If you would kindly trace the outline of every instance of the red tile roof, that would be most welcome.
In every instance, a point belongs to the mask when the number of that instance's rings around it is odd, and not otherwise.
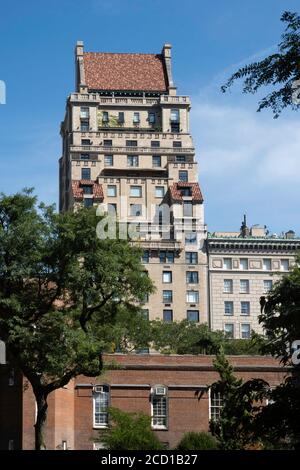
[[[198,202],[202,203],[203,201],[203,197],[198,183],[181,182],[177,182],[170,186],[170,190],[171,200],[174,202],[179,202],[181,203],[183,201],[182,196],[180,189],[181,188],[191,187],[191,193],[192,199],[194,202]]]
[[[163,55],[157,54],[138,54],[116,53],[95,53],[89,52],[84,54],[84,64],[86,85],[89,89],[98,90],[128,90],[151,91],[157,91],[162,92],[167,90],[167,80],[165,72]]]
[[[93,187],[93,193],[94,199],[102,201],[104,197],[102,185],[90,180],[72,180],[72,191],[74,199],[83,199],[83,195],[84,195],[82,186],[85,185],[92,185]]]

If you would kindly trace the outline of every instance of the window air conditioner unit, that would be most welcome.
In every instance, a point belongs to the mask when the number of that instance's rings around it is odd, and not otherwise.
[[[157,388],[156,386],[154,390],[155,394],[156,395],[162,396],[166,395],[166,387],[158,386]]]
[[[96,385],[93,387],[93,391],[96,393],[100,393],[104,391],[104,390],[103,386],[97,385]]]

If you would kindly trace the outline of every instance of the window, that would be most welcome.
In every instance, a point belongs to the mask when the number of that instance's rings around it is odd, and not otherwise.
[[[112,140],[110,139],[104,139],[103,142],[103,146],[106,147],[111,147],[112,145]]]
[[[107,207],[108,209],[108,213],[111,215],[116,215],[117,211],[117,205],[113,203],[108,203]]]
[[[249,280],[245,280],[244,279],[240,280],[240,293],[244,293],[248,294],[249,292]]]
[[[151,424],[152,428],[157,429],[167,429],[167,388],[163,386],[154,386],[151,391]]]
[[[156,186],[155,189],[155,197],[159,198],[163,198],[165,194],[165,188],[162,186]]]
[[[224,304],[224,313],[225,315],[229,315],[229,316],[233,315],[234,311],[233,306],[233,302],[231,301],[225,301]]]
[[[102,122],[104,123],[108,123],[109,121],[109,115],[107,111],[104,111],[102,114]]]
[[[88,132],[89,130],[89,120],[87,119],[82,119],[80,124],[80,128],[81,132]]]
[[[116,185],[108,185],[107,188],[107,196],[110,197],[116,197],[117,195],[117,189]]]
[[[250,339],[251,334],[250,325],[251,324],[242,324],[241,327],[241,338],[244,339]]]
[[[271,269],[271,259],[263,259],[263,270],[267,271],[271,271],[272,267]]]
[[[187,187],[183,188],[180,188],[181,195],[184,197],[188,197],[192,196],[192,191],[191,187]]]
[[[170,121],[173,123],[178,123],[179,121],[179,109],[177,109],[173,108],[172,110],[171,108]]]
[[[248,270],[248,259],[245,258],[241,258],[239,261],[239,269],[242,270]]]
[[[118,123],[120,124],[124,124],[125,121],[124,116],[124,112],[119,112],[118,115]]]
[[[152,166],[155,167],[161,167],[161,156],[152,156]]]
[[[198,262],[198,253],[196,252],[186,252],[185,255],[185,259],[187,264],[197,264]]]
[[[148,113],[148,118],[149,124],[154,124],[155,122],[155,113],[151,112]]]
[[[80,154],[80,159],[86,161],[88,161],[90,159],[90,155],[89,154],[85,154],[84,152],[84,154]]]
[[[113,166],[113,155],[105,155],[104,158],[104,166]]]
[[[193,215],[193,206],[192,201],[184,201],[183,204],[183,216],[187,216],[192,217]]]
[[[186,170],[180,170],[179,173],[179,181],[184,182],[188,182],[188,171]]]
[[[127,166],[132,167],[138,167],[139,163],[139,157],[137,156],[127,156]]]
[[[139,124],[140,122],[140,113],[138,112],[134,112],[133,119],[133,123],[135,124]]]
[[[250,315],[250,302],[248,301],[242,301],[241,304],[241,315]]]
[[[141,315],[145,320],[149,320],[149,309],[142,309],[141,311]]]
[[[151,141],[151,146],[152,148],[156,148],[160,147],[160,141]]]
[[[232,269],[232,259],[230,258],[224,258],[223,261],[223,269],[230,270]]]
[[[81,107],[80,110],[80,117],[84,119],[87,118],[89,118],[89,108],[87,107]]]
[[[226,293],[231,293],[229,294],[233,293],[233,280],[231,279],[224,279],[224,285],[223,292]]]
[[[170,251],[163,251],[163,250],[159,252],[160,263],[174,263],[174,252]]]
[[[82,185],[81,187],[83,191],[83,194],[89,194],[89,195],[93,194],[93,186],[91,185]]]
[[[150,254],[148,250],[145,250],[142,255],[142,260],[141,258],[142,263],[149,263]]]
[[[220,419],[221,415],[221,411],[223,407],[223,399],[220,393],[221,392],[215,392],[209,391],[209,419],[213,421],[217,421]]]
[[[163,302],[166,303],[172,303],[173,299],[173,294],[172,290],[163,290]]]
[[[185,233],[185,244],[188,245],[193,245],[197,244],[197,236],[196,232],[189,232]]]
[[[197,284],[199,282],[198,279],[198,272],[196,271],[187,271],[186,274],[186,283],[189,284]]]
[[[172,283],[172,272],[170,271],[163,271],[162,276],[163,283]]]
[[[227,338],[231,339],[234,338],[234,324],[230,323],[226,323],[224,326],[224,332]]]
[[[176,156],[175,159],[176,163],[185,163],[186,161],[186,156],[184,155],[178,155],[180,156]]]
[[[168,310],[164,309],[163,312],[163,320],[165,323],[169,323],[173,322],[173,311],[169,309]]]
[[[14,441],[13,439],[9,439],[8,444],[8,450],[14,450]]]
[[[197,310],[187,310],[187,321],[192,322],[198,323],[199,321],[199,311]]]
[[[197,291],[187,291],[186,298],[186,302],[189,303],[198,303],[199,301],[199,292]]]
[[[140,186],[130,186],[130,197],[142,197],[142,187]]]
[[[288,271],[289,269],[289,260],[287,259],[281,259],[280,262],[280,270],[283,271]]]
[[[273,281],[271,280],[265,280],[263,281],[264,289],[264,293],[269,293],[273,286]]]
[[[126,140],[126,147],[137,147],[137,140]]]
[[[180,141],[173,141],[173,148],[181,148],[182,146],[182,142]]]
[[[106,385],[102,386],[98,386],[94,387],[93,398],[93,427],[102,428],[108,426],[108,418],[109,396],[109,387]]]
[[[91,145],[91,143],[90,139],[82,139],[81,141],[81,145],[83,146],[87,146]]]
[[[130,204],[130,215],[136,217],[142,216],[142,205],[140,204]]]
[[[90,168],[82,168],[81,171],[81,179],[84,180],[90,180],[91,178],[91,172]]]

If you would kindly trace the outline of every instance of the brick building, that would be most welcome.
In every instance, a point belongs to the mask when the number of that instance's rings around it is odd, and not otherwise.
[[[98,378],[79,377],[63,388],[49,396],[49,411],[45,436],[47,449],[61,449],[92,450],[95,446],[93,440],[107,424],[107,406],[110,405],[126,411],[142,411],[152,417],[152,427],[161,441],[171,448],[175,446],[186,431],[207,431],[210,417],[217,416],[220,409],[219,398],[211,396],[206,387],[219,378],[212,365],[213,356],[116,355],[106,355],[105,360],[107,365],[113,361],[119,364],[119,369],[109,370],[102,376]],[[24,391],[21,377],[16,375],[12,381],[8,372],[0,375],[0,448],[33,449],[34,443],[35,402],[31,389],[25,386]],[[229,358],[237,375],[245,379],[263,378],[272,386],[279,384],[287,372],[271,357],[247,356],[233,356]],[[203,391],[203,397],[199,400],[199,391]]]

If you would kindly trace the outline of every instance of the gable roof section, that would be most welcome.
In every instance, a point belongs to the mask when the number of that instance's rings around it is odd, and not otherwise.
[[[170,193],[172,202],[179,203],[183,201],[182,195],[180,189],[182,188],[191,187],[192,199],[195,202],[201,203],[203,202],[203,198],[200,187],[198,183],[181,182],[177,182],[170,186]]]
[[[73,180],[72,183],[72,188],[73,196],[75,200],[79,200],[83,199],[83,195],[84,195],[82,186],[86,186],[88,185],[93,186],[93,196],[95,200],[99,200],[102,201],[104,197],[102,185],[99,184],[90,180]]]
[[[83,54],[85,77],[87,87],[91,90],[113,90],[117,91],[126,90],[166,92],[168,86],[163,56],[159,54],[99,53],[88,52]]]

